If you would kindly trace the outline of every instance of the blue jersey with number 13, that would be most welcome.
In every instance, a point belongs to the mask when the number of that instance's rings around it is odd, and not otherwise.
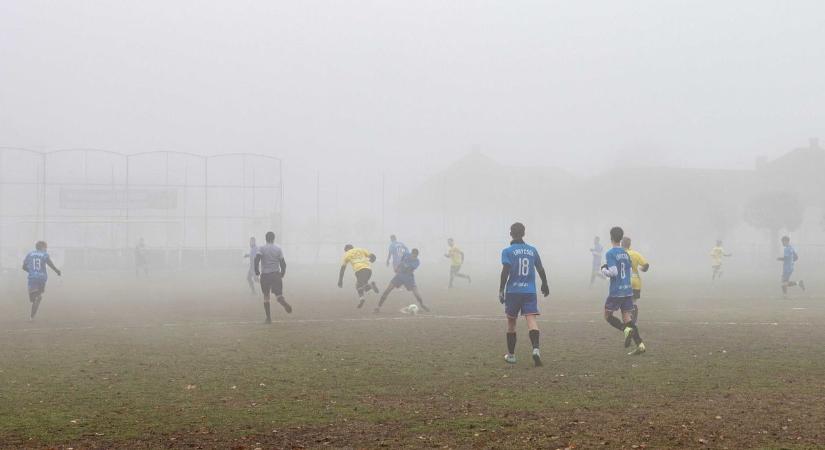
[[[535,274],[535,269],[536,265],[542,265],[538,251],[533,247],[524,243],[513,243],[502,251],[502,264],[509,265],[509,276],[506,287],[506,293],[536,293]]]

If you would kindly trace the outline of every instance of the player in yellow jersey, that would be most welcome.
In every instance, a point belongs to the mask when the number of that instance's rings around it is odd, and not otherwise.
[[[638,301],[642,296],[642,278],[638,272],[646,272],[650,269],[650,265],[642,254],[630,248],[631,238],[626,236],[622,238],[622,247],[630,258],[630,286],[633,290],[633,311],[631,314],[630,324],[636,325],[636,321],[639,320],[639,306]],[[636,342],[636,349],[628,354],[632,355],[638,355],[645,352],[644,344],[639,337],[639,342]],[[625,347],[630,346],[630,339],[625,339]],[[630,338],[636,338],[631,335]]]
[[[471,277],[460,272],[462,266],[464,262],[464,253],[455,244],[453,238],[448,238],[448,251],[444,256],[450,259],[451,266],[450,269],[449,288],[453,288],[453,282],[455,278],[461,278],[466,279],[471,284]]]
[[[713,274],[712,275],[712,280],[722,277],[722,267],[723,257],[729,257],[733,254],[727,254],[722,247],[722,243],[721,239],[716,241],[716,246],[712,249],[710,254],[712,263]]]
[[[376,256],[368,250],[361,248],[354,248],[352,244],[347,244],[344,248],[345,253],[343,257],[339,274],[338,285],[339,289],[343,287],[343,278],[347,264],[351,265],[355,273],[356,281],[356,287],[359,297],[359,303],[357,308],[361,308],[364,304],[365,300],[365,294],[372,290],[376,293],[380,292],[375,283],[370,281],[372,273],[371,267],[371,263],[375,261]]]

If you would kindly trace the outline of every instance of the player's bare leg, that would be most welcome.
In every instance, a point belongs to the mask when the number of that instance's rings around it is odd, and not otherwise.
[[[380,313],[380,309],[388,297],[390,293],[394,290],[395,287],[391,284],[389,284],[381,296],[378,304],[374,311],[374,313]]]
[[[429,309],[424,305],[423,300],[418,290],[417,286],[416,286],[411,289],[411,290],[419,305],[423,311],[427,312],[431,311]]]

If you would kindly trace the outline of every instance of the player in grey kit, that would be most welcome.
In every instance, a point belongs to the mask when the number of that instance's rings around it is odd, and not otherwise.
[[[258,248],[255,258],[255,274],[260,277],[260,283],[264,298],[264,307],[266,314],[266,319],[265,323],[271,323],[270,304],[270,294],[275,294],[277,302],[282,305],[287,313],[292,313],[292,307],[285,300],[283,296],[283,279],[286,269],[286,263],[281,248],[274,244],[275,235],[272,231],[266,233],[266,244]]]
[[[255,261],[258,250],[255,237],[250,237],[250,241],[249,244],[250,248],[249,253],[245,254],[244,257],[249,259],[250,263],[248,272],[247,279],[250,289],[252,295],[256,294],[255,283],[257,277],[255,274]]]

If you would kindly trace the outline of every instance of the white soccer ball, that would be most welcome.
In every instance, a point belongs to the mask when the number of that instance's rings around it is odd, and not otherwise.
[[[414,304],[412,304],[407,307],[407,310],[410,315],[411,314],[415,315],[416,314],[419,312],[419,308],[418,305]]]

